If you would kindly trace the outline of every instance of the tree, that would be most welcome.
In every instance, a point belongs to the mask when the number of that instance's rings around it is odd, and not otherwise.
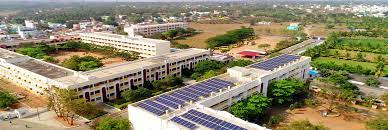
[[[129,19],[135,24],[143,22],[144,20],[142,17],[138,16],[134,16]]]
[[[380,83],[377,77],[373,76],[369,76],[366,80],[366,82],[365,83],[369,86],[374,87],[378,87],[378,86]]]
[[[289,125],[279,128],[279,130],[329,130],[329,128],[322,125],[315,125],[311,123],[307,120],[304,120],[300,121],[294,121],[289,124]]]
[[[198,63],[195,67],[194,72],[196,72],[202,74],[203,74],[208,71],[213,70],[217,70],[223,67],[225,65],[221,62],[212,60],[205,60],[207,61],[202,61]]]
[[[206,72],[201,76],[202,77],[195,79],[199,81],[208,79],[218,75],[218,73],[216,71],[212,70]]]
[[[300,93],[305,89],[304,84],[303,82],[296,79],[285,79],[287,80],[282,80],[274,81],[270,84],[268,93],[269,97],[273,98],[276,103],[281,104],[293,101],[294,100],[293,98],[296,94]]]
[[[178,36],[178,31],[176,30],[169,30],[163,33],[163,35],[169,39],[173,39],[174,38],[177,36]]]
[[[131,127],[130,121],[129,123],[128,119],[121,119],[111,118],[107,117],[109,118],[104,118],[100,121],[96,123],[96,130],[129,130],[133,129]]]
[[[257,118],[261,115],[264,114],[271,105],[271,99],[261,94],[257,93],[256,93],[244,100],[239,101],[231,106],[230,110],[231,114],[232,114],[235,116],[245,120],[252,121]]]
[[[128,101],[133,102],[135,102],[152,96],[152,92],[148,89],[141,87],[135,90],[126,91],[122,93],[123,98]]]
[[[227,64],[227,67],[232,68],[230,67],[238,66],[243,67],[253,64],[253,62],[249,60],[237,59],[239,60],[236,60],[232,61]]]
[[[7,92],[0,91],[0,108],[6,108],[15,103],[17,102],[15,101],[17,101],[15,96],[12,95]]]
[[[375,71],[375,75],[376,77],[380,77],[384,75],[384,65],[385,67],[384,62],[381,62],[381,61],[377,63]]]
[[[81,57],[77,56],[73,56],[69,59],[67,59],[62,62],[61,65],[67,68],[78,71],[86,71],[95,69],[100,67],[104,64],[100,60],[92,56],[87,56]]]
[[[378,117],[373,119],[372,119],[366,122],[366,126],[368,129],[377,130],[387,130],[388,128],[388,118],[381,116]]]
[[[72,103],[73,100],[78,98],[76,92],[72,90],[66,89],[62,89],[55,87],[51,87],[51,88],[47,90],[48,96],[47,94],[48,100],[48,107],[46,107],[50,110],[52,110],[56,113],[57,117],[61,118],[66,121],[67,121],[68,124],[73,125],[74,117],[75,119],[76,115],[73,109],[75,105],[73,101]]]

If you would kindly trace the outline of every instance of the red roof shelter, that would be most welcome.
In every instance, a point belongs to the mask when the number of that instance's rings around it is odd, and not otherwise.
[[[251,57],[255,59],[257,55],[258,57],[261,53],[260,52],[252,51],[245,50],[245,51],[238,52],[237,54],[238,54],[244,57]]]

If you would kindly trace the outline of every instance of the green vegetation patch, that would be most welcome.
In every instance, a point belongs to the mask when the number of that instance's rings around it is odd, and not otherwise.
[[[374,74],[377,64],[375,63],[363,62],[348,60],[340,59],[325,57],[320,57],[313,60],[312,65],[314,67],[323,69],[342,70],[349,71],[347,72],[354,73],[365,74],[369,75]],[[388,73],[388,67],[384,67],[384,75],[387,75]]]
[[[382,39],[364,38],[353,39],[349,38],[340,38],[342,39],[338,39],[338,43],[337,44],[336,43],[334,48],[343,50],[358,51],[365,52],[369,52],[383,54],[388,54],[388,40]]]

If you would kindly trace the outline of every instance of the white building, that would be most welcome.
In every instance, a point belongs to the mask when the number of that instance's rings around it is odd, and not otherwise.
[[[187,28],[188,26],[188,24],[184,22],[177,22],[175,23],[154,24],[138,24],[124,27],[124,31],[128,33],[128,35],[133,37],[133,36],[137,35],[150,36],[156,33],[161,33],[165,32],[169,30],[171,30],[179,28]]]
[[[37,29],[33,28],[30,28],[18,26],[17,30],[19,35],[20,35],[20,37],[24,39],[34,37],[39,33]]]
[[[78,72],[63,67],[26,56],[10,51],[4,49],[0,49],[0,76],[33,92],[39,94],[44,94],[44,90],[54,86],[65,89],[72,89],[79,93],[79,98],[84,98],[88,101],[99,102],[107,101],[121,96],[121,92],[129,90],[143,85],[145,81],[151,81],[164,79],[167,75],[180,76],[182,69],[187,68],[192,69],[199,61],[208,60],[210,53],[210,51],[202,49],[193,49],[187,49],[163,55],[114,65],[84,72]]]
[[[150,57],[157,56],[170,53],[170,42],[168,41],[153,39],[138,37],[130,37],[122,35],[106,33],[94,32],[96,33],[82,33],[80,34],[82,42],[98,45],[103,46],[108,46],[127,51],[132,51],[140,53],[141,58],[142,57]]]
[[[311,58],[307,57],[291,55],[282,55],[277,57],[258,63],[252,65],[248,67],[234,67],[227,70],[227,74],[221,75],[211,79],[184,87],[147,99],[128,105],[128,111],[129,119],[135,130],[184,130],[188,129],[203,130],[219,129],[242,130],[266,130],[267,128],[240,119],[227,112],[230,106],[240,100],[245,99],[252,94],[258,92],[267,95],[268,85],[271,81],[293,77],[294,78],[304,79],[308,78],[308,72],[310,65]]]
[[[35,28],[35,26],[34,21],[30,20],[25,20],[25,26],[28,28]]]

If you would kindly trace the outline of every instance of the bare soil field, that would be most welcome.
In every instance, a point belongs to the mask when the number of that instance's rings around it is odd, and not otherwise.
[[[223,34],[230,30],[237,29],[241,27],[242,26],[248,26],[248,24],[203,24],[193,23],[189,23],[189,27],[193,28],[201,32],[201,33],[198,34],[191,37],[188,37],[184,39],[176,40],[177,42],[182,44],[186,44],[192,47],[199,48],[206,48],[207,46],[205,42],[208,38]]]
[[[28,107],[34,108],[41,107],[47,107],[47,101],[45,97],[36,95],[32,92],[20,86],[14,84],[10,82],[5,79],[1,79],[0,77],[0,90],[5,91],[12,93],[16,92],[14,93],[20,94],[26,96],[24,99],[18,100],[20,102],[11,107],[13,108]]]
[[[344,25],[334,25],[336,26],[332,29],[327,29],[325,24],[312,24],[310,25],[306,25],[306,26],[303,30],[305,33],[311,36],[326,36],[332,32],[341,31],[348,31],[347,27]]]
[[[59,51],[58,53],[54,54],[50,54],[50,56],[54,57],[56,59],[60,62],[62,62],[66,59],[70,58],[70,57],[78,55],[79,56],[92,56],[97,58],[101,58],[103,60],[101,60],[104,65],[104,66],[108,66],[115,63],[118,63],[127,62],[121,58],[117,57],[107,57],[100,53],[95,52],[79,51]]]
[[[305,120],[309,120],[311,123],[316,124],[321,124],[333,130],[364,130],[366,129],[363,121],[367,121],[366,120],[360,121],[346,121],[343,116],[335,117],[324,117],[320,115],[320,112],[316,109],[315,109],[307,107],[305,108],[301,108],[290,111],[287,111],[287,116],[284,123],[288,123],[294,121]]]
[[[207,24],[191,23],[190,22],[189,27],[193,28],[201,32],[202,33],[193,36],[182,39],[176,40],[177,42],[182,44],[186,44],[192,47],[201,48],[206,48],[207,46],[205,42],[207,39],[218,35],[224,34],[228,31],[235,29],[241,28],[242,26],[255,28],[254,29],[256,34],[264,36],[264,35],[273,36],[285,36],[287,35],[287,31],[285,31],[285,30],[289,23],[274,23],[270,25],[261,25],[251,26],[248,24]]]

